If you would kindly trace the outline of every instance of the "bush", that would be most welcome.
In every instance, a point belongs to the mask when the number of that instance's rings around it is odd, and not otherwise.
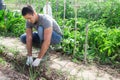
[[[89,25],[88,42],[89,47],[88,50],[88,58],[89,60],[93,59],[91,60],[96,60],[96,59],[103,63],[109,63],[113,62],[118,61],[120,60],[119,56],[120,50],[119,52],[120,45],[120,41],[119,37],[120,39],[119,33],[120,35],[120,29],[115,29],[107,28],[105,24],[105,20],[103,19],[101,19],[97,21],[90,21],[88,27]],[[85,29],[87,22],[87,20],[82,18],[79,18],[78,21],[78,28],[75,32],[73,25],[74,27],[75,22],[74,19],[73,19],[66,21],[66,27],[64,29],[64,36],[61,46],[62,44],[63,50],[64,52],[68,54],[73,56],[73,57],[78,59],[79,60],[83,60],[84,56],[83,57],[84,51],[84,47],[83,47],[85,43]],[[73,54],[75,46],[76,46],[76,53],[74,54]],[[77,37],[75,42],[75,36]],[[76,36],[75,34],[76,31]],[[75,44],[76,41],[76,45]]]
[[[1,23],[0,24],[0,31],[5,33],[7,33],[5,32],[10,33],[14,36],[20,36],[24,31],[25,33],[25,21],[20,14],[21,13],[15,12],[5,11],[1,11],[1,13],[4,13],[3,16],[0,16]]]

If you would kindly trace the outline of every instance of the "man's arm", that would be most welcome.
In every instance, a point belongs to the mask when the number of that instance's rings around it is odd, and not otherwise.
[[[49,47],[51,40],[52,31],[52,27],[50,27],[45,29],[44,30],[44,40],[42,44],[41,49],[38,55],[38,58],[42,58],[46,52]]]
[[[26,44],[28,56],[32,56],[32,28],[27,28],[26,31]]]

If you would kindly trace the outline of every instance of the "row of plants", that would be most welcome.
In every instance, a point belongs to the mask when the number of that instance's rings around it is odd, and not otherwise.
[[[116,0],[107,0],[106,2],[96,3],[90,3],[82,7],[80,7],[80,9],[78,11],[78,17],[81,17],[87,19],[91,21],[96,21],[97,20],[104,19],[104,24],[105,22],[106,27],[114,28],[118,28],[120,24],[120,19],[119,21],[120,15],[120,10],[119,9],[120,5],[120,1]]]
[[[73,56],[73,58],[77,58],[78,60],[82,60],[84,59],[84,55],[85,51],[84,52],[85,38],[86,36],[85,29],[87,25],[86,25],[87,23],[89,28],[88,33],[88,60],[90,61],[97,60],[103,63],[119,63],[120,59],[120,34],[119,36],[120,32],[120,29],[118,28],[112,28],[112,29],[107,27],[104,22],[103,20],[93,21],[89,22],[85,19],[79,18],[77,23],[78,27],[76,31],[75,30],[73,26],[70,25],[72,25],[72,21],[74,21],[74,19],[70,20],[65,23],[67,23],[66,25],[70,24],[68,25],[70,26],[66,26],[64,29],[64,38],[62,43],[63,51]],[[73,53],[75,45],[77,48],[76,47],[76,52],[74,55]],[[76,41],[75,40],[74,37],[75,39],[75,32],[77,33],[76,36]],[[76,42],[76,46],[75,43],[75,41]]]

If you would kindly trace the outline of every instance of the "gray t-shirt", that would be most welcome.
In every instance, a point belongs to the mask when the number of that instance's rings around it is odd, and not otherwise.
[[[54,19],[47,15],[42,14],[38,14],[39,18],[38,17],[38,22],[34,24],[33,24],[28,21],[26,23],[26,28],[33,28],[34,27],[37,31],[39,25],[40,26],[41,26],[45,29],[49,27],[53,27],[53,30],[59,34],[62,35],[61,29],[60,28],[56,21]]]

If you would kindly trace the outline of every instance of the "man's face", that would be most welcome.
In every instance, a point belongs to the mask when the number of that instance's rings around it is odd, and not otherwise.
[[[26,14],[24,17],[25,19],[34,24],[36,21],[36,19],[35,14],[31,15],[33,14]]]

